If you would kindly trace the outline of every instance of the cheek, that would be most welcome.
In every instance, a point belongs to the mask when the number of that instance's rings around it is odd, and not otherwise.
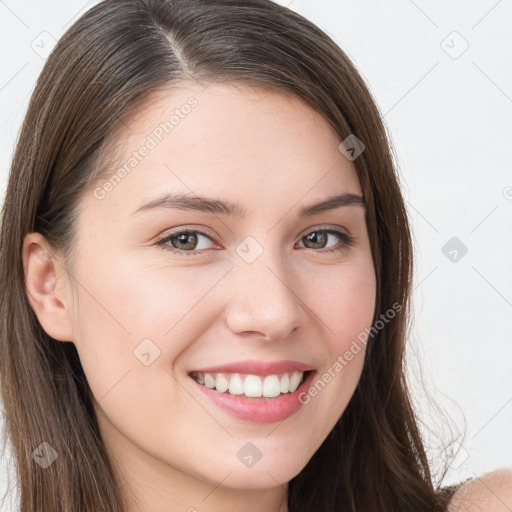
[[[208,300],[207,295],[214,285],[220,281],[226,270],[219,266],[201,270],[196,267],[157,268],[153,265],[148,265],[136,258],[120,257],[111,259],[115,266],[104,260],[89,263],[76,279],[82,284],[78,288],[79,298],[76,310],[76,344],[84,367],[91,379],[91,388],[96,388],[96,396],[100,395],[129,370],[141,370],[141,356],[149,351],[151,360],[155,359],[163,367],[164,358],[168,366],[175,360],[212,320],[218,313],[218,302]]]
[[[321,289],[311,290],[310,303],[318,317],[322,320],[322,327],[324,334],[325,359],[321,369],[307,394],[302,397],[304,402],[320,408],[316,415],[324,426],[323,435],[327,434],[342,414],[351,399],[363,368],[367,336],[372,324],[374,313],[376,294],[376,282],[373,266],[370,259],[358,258],[337,269],[336,278],[323,279],[324,285]],[[330,404],[328,408],[322,408],[321,403]]]
[[[195,321],[208,314],[204,299],[215,284],[221,280],[226,269],[211,265],[208,269],[191,266],[156,265],[140,258],[121,255],[113,265],[100,262],[92,267],[94,270],[84,276],[83,280],[86,284],[87,293],[82,293],[84,299],[80,298],[81,307],[95,318],[96,323],[101,324],[101,328],[129,338],[134,342],[138,339],[151,338],[162,339],[176,330],[184,329],[185,324],[190,324],[190,316],[192,312]],[[82,315],[81,323],[86,322],[86,317]],[[201,310],[201,316],[196,312]]]
[[[371,326],[374,314],[376,294],[376,284],[374,271],[371,262],[360,258],[346,265],[340,265],[337,269],[335,275],[331,273],[321,280],[323,286],[309,289],[309,304],[322,320],[323,328],[331,350],[332,357],[346,350],[352,340]]]

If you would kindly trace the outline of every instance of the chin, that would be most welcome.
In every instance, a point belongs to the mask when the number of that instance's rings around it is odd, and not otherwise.
[[[226,468],[226,474],[232,471],[222,484],[225,488],[240,489],[257,489],[272,488],[278,485],[284,485],[302,471],[305,465],[296,460],[285,464],[282,460],[268,461],[264,463],[262,458],[251,467],[246,468],[242,464]],[[219,471],[211,476],[214,481],[218,482]]]

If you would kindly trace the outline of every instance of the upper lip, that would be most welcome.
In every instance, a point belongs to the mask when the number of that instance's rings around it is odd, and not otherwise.
[[[265,376],[275,374],[296,371],[302,371],[302,372],[314,370],[314,367],[298,361],[288,360],[283,360],[270,362],[251,360],[247,360],[198,369],[194,372],[211,373],[223,372],[230,373],[239,373],[259,375]]]

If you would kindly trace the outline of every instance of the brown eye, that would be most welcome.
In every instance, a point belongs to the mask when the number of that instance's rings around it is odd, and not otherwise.
[[[309,247],[312,248],[323,248],[323,246],[327,243],[328,237],[327,233],[318,231],[309,234],[303,238],[303,240],[307,240],[308,242],[313,244],[313,247]]]
[[[353,245],[354,239],[346,233],[341,231],[330,229],[319,229],[309,233],[300,240],[305,242],[306,248],[313,249],[324,249],[328,241],[330,235],[333,235],[341,241],[339,245],[320,252],[328,253],[340,250],[344,250]]]
[[[174,248],[183,250],[194,249],[198,242],[198,238],[197,233],[191,232],[183,232],[176,235],[171,236],[168,240]]]
[[[197,248],[198,244],[201,245],[200,242],[203,239],[211,240],[210,236],[198,230],[181,230],[168,234],[156,242],[156,245],[161,245],[175,253],[181,253],[189,255],[193,254],[197,254],[200,252]],[[205,249],[205,247],[200,247],[200,249]]]

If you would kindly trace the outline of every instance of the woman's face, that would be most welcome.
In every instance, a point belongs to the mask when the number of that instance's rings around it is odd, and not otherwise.
[[[363,196],[353,163],[338,148],[341,141],[321,116],[293,96],[219,84],[202,87],[184,82],[181,89],[156,93],[146,109],[126,123],[111,175],[84,195],[79,206],[75,272],[71,281],[77,295],[68,314],[75,344],[94,397],[100,428],[114,457],[137,485],[152,484],[155,493],[170,479],[179,487],[176,495],[199,482],[210,499],[223,488],[267,488],[286,483],[303,469],[345,410],[361,374],[365,349],[352,350],[359,334],[371,326],[376,293],[375,276],[365,220],[365,208],[353,196]],[[308,213],[300,212],[338,195],[346,199]],[[213,367],[226,367],[225,371],[204,372],[201,385],[190,374]],[[293,393],[302,369],[315,369]],[[284,390],[279,396],[255,397],[262,391],[271,396]],[[315,393],[307,393],[320,380]]]

